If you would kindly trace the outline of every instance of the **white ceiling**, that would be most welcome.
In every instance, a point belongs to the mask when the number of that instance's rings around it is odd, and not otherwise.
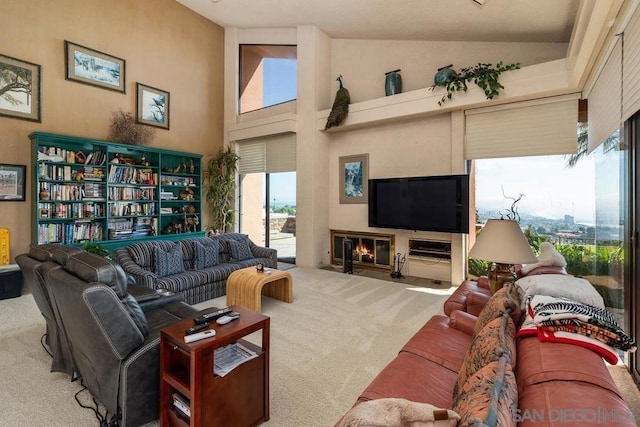
[[[224,27],[253,28],[291,28],[301,25],[315,25],[333,39],[370,39],[393,40],[544,42],[569,43],[580,0],[484,0],[484,5],[480,6],[472,0],[176,0],[180,3]]]

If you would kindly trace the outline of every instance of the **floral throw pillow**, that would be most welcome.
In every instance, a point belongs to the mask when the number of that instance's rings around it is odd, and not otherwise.
[[[241,240],[229,240],[227,241],[229,248],[232,263],[233,262],[254,258],[252,253],[248,242],[245,238]]]
[[[199,241],[194,242],[194,266],[196,270],[199,270],[207,268],[218,265],[219,261],[219,242],[216,240],[212,240],[206,243],[197,242]]]
[[[179,245],[175,245],[172,249],[166,251],[159,247],[154,247],[154,272],[157,276],[162,277],[178,274],[184,272],[183,253],[181,248]]]

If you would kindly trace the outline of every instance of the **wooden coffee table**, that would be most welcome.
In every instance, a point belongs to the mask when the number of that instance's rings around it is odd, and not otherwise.
[[[237,270],[231,273],[227,280],[227,297],[226,302],[227,306],[238,305],[253,310],[257,312],[261,312],[261,299],[262,295],[280,300],[289,303],[293,303],[293,285],[291,276],[288,272],[265,268],[265,272],[258,272],[255,267],[248,267],[243,269]]]

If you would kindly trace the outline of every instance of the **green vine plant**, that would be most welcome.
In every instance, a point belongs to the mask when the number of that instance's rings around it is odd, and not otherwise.
[[[457,72],[454,71],[449,74],[449,78],[438,84],[434,84],[428,88],[433,91],[437,87],[444,87],[447,93],[438,101],[438,105],[442,106],[447,100],[451,100],[454,92],[467,92],[468,88],[468,83],[474,83],[483,90],[487,99],[493,99],[504,87],[498,80],[500,75],[504,72],[516,69],[520,69],[520,63],[506,65],[500,60],[494,69],[493,64],[479,63],[473,66],[462,68]]]

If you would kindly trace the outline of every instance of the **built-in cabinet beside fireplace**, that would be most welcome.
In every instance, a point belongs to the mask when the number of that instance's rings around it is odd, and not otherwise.
[[[393,234],[385,234],[361,232],[355,232],[336,230],[331,230],[331,255],[332,263],[340,265],[343,261],[344,253],[344,239],[350,239],[353,243],[352,248],[353,264],[364,267],[392,270],[394,265],[395,237]]]

